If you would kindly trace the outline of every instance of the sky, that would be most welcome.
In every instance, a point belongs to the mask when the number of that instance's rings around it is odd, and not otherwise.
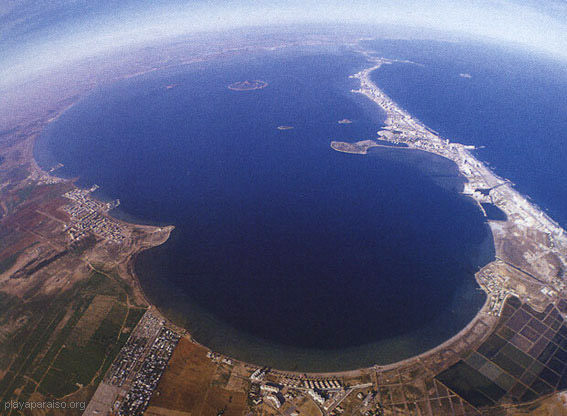
[[[514,43],[567,61],[567,0],[548,0],[541,2],[525,0],[353,0],[348,2],[336,0],[255,0],[194,0],[190,1],[170,0],[28,0],[1,0],[0,5],[0,77],[3,81],[20,79],[29,74],[36,73],[53,66],[110,51],[118,47],[126,47],[196,32],[215,31],[227,31],[235,28],[298,24],[391,24],[411,28],[428,29],[490,40],[500,43]]]

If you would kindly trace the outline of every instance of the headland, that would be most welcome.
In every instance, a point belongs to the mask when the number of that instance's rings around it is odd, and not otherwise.
[[[563,281],[567,265],[567,234],[564,229],[513,188],[513,184],[498,176],[473,155],[474,146],[452,143],[413,117],[383,92],[370,78],[370,74],[384,65],[399,61],[373,57],[369,52],[363,51],[373,66],[363,70],[351,77],[360,80],[360,88],[352,92],[364,95],[383,109],[386,114],[385,127],[377,132],[379,139],[396,144],[405,144],[408,149],[416,149],[436,154],[453,161],[467,181],[463,193],[471,198],[483,209],[481,203],[492,203],[507,215],[507,222],[489,221],[495,240],[497,261],[485,266],[477,275],[477,280],[491,299],[489,310],[484,312],[498,316],[505,301],[509,296],[515,296],[537,308],[543,307],[557,299],[557,295],[567,287]],[[494,284],[494,275],[488,271],[506,264],[531,277],[531,281],[542,291],[549,294],[543,298],[506,276],[500,284]],[[374,141],[367,140],[352,144],[332,142],[331,146],[336,150],[342,151],[349,150],[353,153],[365,153],[371,147],[376,147]]]
[[[358,141],[360,142],[351,143],[336,141],[331,141],[331,148],[337,151],[346,153],[357,154],[367,154],[368,150],[373,147],[378,147],[379,145],[373,140]]]
[[[76,97],[71,96],[56,109],[30,122],[2,132],[2,241],[12,243],[3,252],[0,281],[7,310],[3,334],[29,333],[29,338],[12,337],[27,353],[23,359],[18,352],[2,374],[3,394],[15,393],[18,399],[54,397],[66,400],[93,398],[86,415],[110,410],[117,398],[126,405],[139,398],[152,414],[179,414],[192,411],[227,409],[229,414],[246,414],[257,409],[272,416],[281,410],[309,415],[352,414],[371,412],[375,414],[421,414],[426,415],[479,414],[499,405],[511,406],[533,401],[566,387],[562,383],[567,309],[565,279],[567,243],[564,229],[471,154],[474,148],[446,140],[407,113],[372,82],[369,74],[391,61],[363,52],[373,65],[353,76],[361,82],[357,91],[379,105],[387,114],[385,128],[378,133],[381,140],[405,144],[410,148],[438,154],[455,162],[467,181],[464,193],[480,204],[490,202],[506,213],[506,222],[489,221],[495,240],[497,259],[475,274],[478,282],[488,295],[487,302],[475,319],[455,337],[424,354],[394,364],[336,373],[311,373],[280,371],[218,354],[195,342],[188,334],[163,319],[144,299],[132,272],[132,259],[140,250],[165,242],[172,228],[144,227],[123,223],[108,217],[109,206],[93,199],[89,191],[76,189],[71,182],[60,180],[34,166],[31,149],[39,132]],[[83,347],[94,347],[101,335],[120,342],[102,345],[113,352],[107,356],[81,355]],[[56,382],[66,368],[80,369],[66,385]],[[375,141],[356,143],[349,153],[366,153]],[[54,309],[42,300],[49,295],[57,296]],[[534,381],[520,376],[528,366]],[[38,362],[37,371],[28,371],[30,362]],[[459,379],[472,383],[462,390]],[[171,335],[170,328],[185,336]],[[138,394],[125,399],[128,391]],[[207,397],[215,398],[213,404],[206,402]]]

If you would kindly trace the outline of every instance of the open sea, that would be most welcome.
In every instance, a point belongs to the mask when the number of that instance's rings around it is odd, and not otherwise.
[[[434,155],[406,149],[373,149],[367,156],[338,153],[329,148],[332,140],[357,141],[375,137],[385,115],[371,102],[349,91],[359,84],[348,77],[369,64],[360,56],[341,48],[299,48],[221,58],[175,70],[159,71],[95,90],[48,127],[36,145],[36,158],[44,168],[62,162],[61,176],[79,177],[79,186],[101,185],[101,198],[120,198],[122,204],[114,216],[146,223],[176,225],[170,239],[163,245],[140,254],[135,268],[147,296],[171,318],[188,329],[196,340],[215,350],[244,360],[279,368],[302,371],[335,371],[393,362],[426,351],[457,333],[475,316],[486,298],[474,282],[474,273],[494,257],[491,235],[479,208],[460,193],[463,183],[453,163]],[[365,44],[386,57],[412,60],[420,64],[392,64],[377,70],[372,77],[394,100],[435,130],[454,141],[486,147],[476,151],[498,174],[513,180],[520,191],[532,197],[563,225],[567,224],[567,146],[562,145],[567,125],[566,113],[567,77],[559,64],[483,46],[432,42],[384,41]],[[258,79],[268,82],[267,88],[251,91],[234,91],[227,88],[233,82]],[[352,124],[337,123],[346,117]]]
[[[364,42],[364,46],[375,51],[377,55],[393,59],[414,61],[417,65],[398,63],[384,66],[373,73],[373,80],[400,105],[431,128],[452,141],[477,146],[476,155],[499,175],[514,182],[517,189],[542,208],[563,227],[567,228],[567,62],[486,45],[429,41],[393,41]]]

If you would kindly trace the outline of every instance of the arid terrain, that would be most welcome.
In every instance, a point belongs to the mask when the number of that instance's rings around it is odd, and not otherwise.
[[[149,415],[355,415],[567,415],[563,391],[567,386],[567,307],[565,282],[565,233],[514,190],[512,186],[482,166],[462,144],[438,142],[438,137],[403,112],[368,79],[368,72],[357,73],[363,93],[388,111],[390,125],[379,134],[380,139],[439,154],[456,162],[468,181],[464,191],[477,201],[493,204],[507,214],[504,221],[488,220],[494,236],[497,258],[477,273],[477,280],[489,297],[478,316],[453,339],[419,356],[391,365],[330,374],[309,374],[280,371],[222,356],[197,343],[183,330],[166,321],[147,301],[137,283],[132,264],[137,253],[167,240],[172,227],[150,227],[120,222],[107,215],[111,207],[92,198],[89,191],[76,189],[72,180],[63,180],[39,169],[33,159],[33,142],[49,123],[98,84],[146,72],[212,58],[209,51],[200,55],[186,52],[181,42],[165,52],[142,51],[136,59],[124,60],[120,69],[102,65],[95,75],[88,77],[88,61],[71,75],[60,74],[47,84],[41,80],[10,93],[11,107],[0,107],[0,280],[0,393],[3,403],[53,400],[85,403],[83,408],[21,410],[2,408],[3,414],[82,414],[135,414],[142,408]],[[334,144],[336,150],[363,154],[376,145],[374,138],[356,143]],[[255,48],[289,46],[279,41],[262,41]],[[372,57],[370,71],[388,62]],[[310,38],[309,45],[324,41]]]

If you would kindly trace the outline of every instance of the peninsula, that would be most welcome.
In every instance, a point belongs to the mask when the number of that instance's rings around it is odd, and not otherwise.
[[[331,142],[331,148],[337,151],[346,153],[357,154],[367,154],[368,150],[373,147],[380,147],[375,141],[371,140],[366,140],[353,143],[334,141]]]
[[[480,210],[488,202],[506,213],[506,221],[487,220],[494,236],[496,259],[475,274],[478,283],[487,294],[487,300],[478,315],[456,335],[437,347],[418,356],[392,364],[334,373],[309,373],[279,370],[240,361],[209,350],[183,337],[175,349],[158,387],[160,394],[152,396],[148,409],[157,413],[165,410],[179,412],[196,411],[204,391],[230,398],[223,401],[235,414],[260,413],[271,415],[300,413],[305,415],[398,414],[418,414],[432,416],[462,414],[478,415],[492,409],[520,405],[542,398],[565,388],[565,377],[557,374],[567,372],[567,339],[560,334],[567,333],[567,322],[563,317],[567,312],[565,273],[567,269],[567,237],[563,229],[513,188],[510,182],[497,176],[471,153],[474,147],[450,142],[410,115],[375,85],[370,76],[373,71],[393,61],[375,57],[361,50],[373,65],[352,76],[360,81],[360,88],[352,92],[366,96],[386,112],[385,126],[378,134],[378,138],[351,143],[331,142],[331,148],[345,153],[366,154],[369,148],[386,146],[381,141],[439,155],[453,161],[467,180],[463,192],[478,204]],[[225,380],[217,387],[204,383],[203,379],[217,379]],[[528,367],[536,373],[529,380],[522,377]],[[182,404],[186,395],[196,399]]]
[[[560,226],[473,155],[474,147],[451,142],[421,123],[385,94],[370,78],[373,71],[394,61],[377,57],[355,46],[372,63],[353,77],[361,83],[355,93],[363,95],[386,111],[385,127],[374,138],[353,143],[331,142],[331,147],[340,152],[364,154],[382,141],[436,154],[453,161],[467,181],[462,192],[479,205],[490,203],[506,213],[506,221],[487,220],[494,238],[496,259],[475,274],[488,299],[479,314],[458,334],[432,350],[400,362],[334,373],[311,373],[275,370],[258,363],[243,362],[200,345],[182,328],[177,327],[148,302],[136,280],[133,264],[137,252],[166,242],[173,228],[135,225],[116,220],[107,213],[117,204],[98,201],[90,191],[76,188],[73,183],[41,170],[33,161],[33,145],[40,132],[96,84],[108,82],[106,70],[94,77],[92,65],[74,68],[81,83],[68,83],[68,69],[47,79],[42,77],[16,91],[0,106],[12,119],[2,122],[0,154],[0,290],[1,300],[0,397],[7,403],[48,403],[52,401],[87,404],[84,415],[147,413],[165,415],[198,414],[332,415],[377,414],[463,415],[504,414],[511,408],[561,405],[553,394],[567,387],[567,288],[564,282],[567,265],[567,235]],[[177,60],[147,61],[115,59],[114,81],[210,57],[206,49],[200,57],[186,53],[190,41],[162,48],[177,53]],[[266,81],[243,81],[227,87],[238,92],[267,87]],[[271,42],[266,47],[284,47],[279,40]],[[21,118],[15,109],[20,98]]]
[[[567,268],[567,234],[562,228],[535,205],[514,189],[510,182],[499,177],[474,156],[471,152],[475,147],[450,142],[409,114],[381,90],[371,79],[371,73],[385,64],[390,64],[396,61],[371,56],[368,52],[362,51],[374,65],[352,76],[360,81],[360,89],[351,91],[366,96],[386,112],[385,127],[377,133],[380,139],[397,144],[405,144],[408,149],[416,149],[436,154],[453,161],[466,181],[463,193],[473,199],[483,211],[482,203],[490,203],[501,209],[507,216],[507,222],[488,221],[494,237],[497,260],[484,267],[476,276],[478,282],[487,293],[489,298],[487,313],[498,316],[506,299],[512,295],[539,309],[558,299],[557,295],[566,289],[564,281]],[[335,150],[352,153],[366,153],[367,149],[374,146],[372,139],[352,144],[332,142],[331,147]],[[518,271],[529,278],[524,279],[539,288],[535,294],[529,289],[530,285],[520,284],[515,276]],[[511,275],[508,268],[516,270]],[[546,297],[542,298],[540,294],[546,292]]]

